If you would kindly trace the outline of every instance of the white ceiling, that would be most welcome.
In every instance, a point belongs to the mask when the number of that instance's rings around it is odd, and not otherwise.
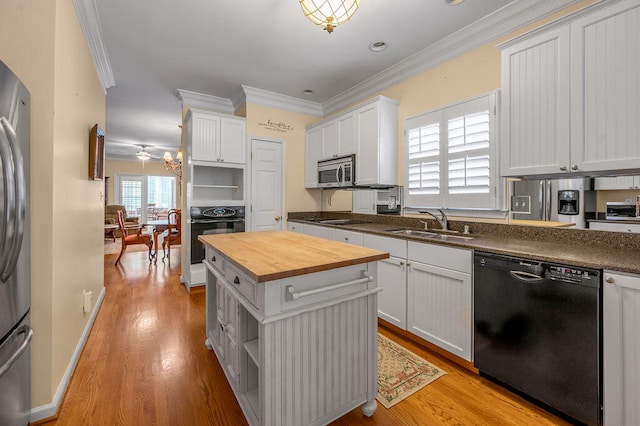
[[[304,17],[297,0],[143,0],[139,1],[121,0],[97,1],[75,0],[94,13],[103,34],[97,42],[103,53],[103,59],[97,59],[97,69],[106,68],[101,77],[106,89],[106,134],[107,158],[135,159],[135,154],[144,143],[155,157],[160,158],[165,150],[176,151],[180,144],[181,102],[175,93],[179,89],[230,99],[237,97],[243,85],[326,105],[335,101],[363,82],[382,77],[407,58],[428,54],[429,48],[456,32],[472,31],[483,17],[513,17],[514,13],[528,14],[540,4],[554,4],[552,12],[567,5],[571,0],[516,0],[469,0],[452,7],[444,0],[363,0],[352,20],[340,26],[331,34],[314,25]],[[386,51],[374,53],[367,48],[369,44],[377,41],[389,43]],[[109,63],[114,86],[103,75],[109,75]],[[310,88],[314,93],[309,96],[301,92]]]

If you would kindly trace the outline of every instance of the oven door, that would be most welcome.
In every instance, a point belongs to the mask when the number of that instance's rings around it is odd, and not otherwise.
[[[201,263],[205,255],[205,250],[203,244],[198,239],[198,235],[221,234],[239,232],[244,232],[245,228],[244,219],[235,219],[235,220],[201,223],[195,222],[191,223],[191,264]]]

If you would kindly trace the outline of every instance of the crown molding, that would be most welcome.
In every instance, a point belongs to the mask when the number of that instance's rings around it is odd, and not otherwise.
[[[115,86],[115,81],[108,56],[103,41],[102,33],[95,0],[72,0],[81,28],[84,34],[86,43],[94,62],[98,76],[103,87],[104,92],[111,87]]]
[[[235,109],[230,99],[223,98],[189,91],[177,88],[176,95],[183,105],[184,106],[207,109],[229,114],[234,114]]]
[[[581,0],[520,0],[509,4],[489,15],[465,27],[453,34],[437,42],[404,60],[397,63],[368,79],[358,84],[323,103],[322,108],[326,115],[346,107],[353,103],[355,99],[363,99],[374,95],[385,89],[417,75],[439,65],[487,44],[492,41],[509,34],[523,27],[580,2]]]
[[[323,113],[322,104],[285,95],[275,93],[264,90],[242,85],[242,90],[244,93],[244,101],[248,103],[253,103],[285,110],[322,117]]]

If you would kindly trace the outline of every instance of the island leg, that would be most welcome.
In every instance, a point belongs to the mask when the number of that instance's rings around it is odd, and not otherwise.
[[[372,401],[371,399],[361,406],[362,411],[365,416],[370,417],[373,415],[377,408],[377,403],[375,399],[375,397]]]

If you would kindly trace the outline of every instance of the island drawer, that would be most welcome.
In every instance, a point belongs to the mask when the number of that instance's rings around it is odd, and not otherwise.
[[[234,287],[238,290],[257,308],[257,285],[255,281],[251,279],[229,262],[227,262],[224,269],[224,275],[230,286]]]
[[[224,270],[225,259],[218,251],[207,245],[206,250],[205,256],[207,261],[215,267],[218,271],[223,272]]]

